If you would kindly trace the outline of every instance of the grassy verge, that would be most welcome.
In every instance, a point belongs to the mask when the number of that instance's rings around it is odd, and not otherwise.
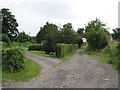
[[[2,74],[1,65],[0,67],[0,87],[2,83]]]
[[[10,79],[18,81],[25,81],[31,79],[36,76],[40,74],[40,66],[36,63],[32,61],[27,59],[26,61],[25,59],[25,69],[23,71],[15,73],[8,73],[3,71],[2,73],[2,77],[8,79]]]
[[[74,55],[77,50],[75,50],[69,53],[64,57],[60,58],[63,62],[67,61],[68,60]]]
[[[100,56],[104,58],[103,60],[100,60],[100,63],[108,64],[111,58],[110,57],[110,52],[107,46],[106,48],[105,48],[100,51],[95,51],[88,49],[90,50],[86,50],[86,53],[87,51],[88,55],[95,56]],[[109,43],[110,48],[109,46],[109,48],[112,50],[114,50],[118,44],[119,43]]]
[[[100,52],[91,50],[87,50],[88,55],[95,56],[101,56],[103,54]]]
[[[39,56],[51,57],[56,58],[55,52],[53,55],[47,54],[43,51],[28,51],[34,54],[41,55]]]
[[[50,57],[57,58],[55,54],[55,52],[53,55],[47,54],[43,51],[28,51],[34,54],[40,55],[41,56]],[[69,60],[71,57],[77,50],[75,50],[69,53],[64,57],[60,58],[63,62]]]

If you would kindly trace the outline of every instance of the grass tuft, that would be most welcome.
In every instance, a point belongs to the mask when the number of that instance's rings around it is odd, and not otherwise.
[[[36,54],[42,56],[48,57],[57,58],[55,54],[55,52],[53,55],[47,54],[43,51],[28,51],[34,54]],[[73,51],[68,53],[65,57],[60,58],[63,62],[69,60],[71,57],[77,50],[73,50]]]
[[[77,50],[73,50],[73,51],[68,53],[65,57],[59,58],[64,62],[68,60],[74,55]]]
[[[22,71],[14,73],[10,73],[3,71],[2,74],[2,78],[4,78],[18,81],[26,81],[33,78],[38,75],[40,74],[41,68],[40,67],[36,62],[26,59],[25,62],[25,69]]]
[[[43,51],[28,51],[34,54],[41,55],[39,56],[51,57],[56,58],[55,52],[53,55],[47,54]]]

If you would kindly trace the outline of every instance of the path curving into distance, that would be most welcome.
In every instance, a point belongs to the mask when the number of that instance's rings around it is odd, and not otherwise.
[[[61,63],[59,59],[54,58],[50,58],[36,55],[35,54],[27,53],[27,57],[31,60],[32,60],[38,63],[42,68],[41,75],[27,82],[18,82],[10,83],[3,86],[5,87],[24,88],[118,88],[118,71],[112,68],[112,65],[104,64],[102,64],[98,61],[104,59],[100,57],[94,57],[86,54],[84,50],[85,49],[79,49],[71,58],[71,59],[66,62],[62,63]]]

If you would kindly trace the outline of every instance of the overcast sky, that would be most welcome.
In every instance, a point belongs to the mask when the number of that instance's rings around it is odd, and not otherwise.
[[[110,28],[111,31],[114,28],[118,27],[118,1],[120,0],[0,0],[0,8],[9,8],[9,9],[15,17],[16,18],[19,25],[18,29],[20,30],[18,31],[25,31],[27,34],[30,33],[30,35],[35,36],[38,32],[41,26],[43,26],[47,21],[51,23],[53,23],[59,26],[61,26],[64,24],[69,23],[67,22],[72,23],[74,30],[77,30],[77,28],[83,28],[89,21],[97,19],[96,18],[96,17],[100,19],[103,22],[107,24],[107,28]]]

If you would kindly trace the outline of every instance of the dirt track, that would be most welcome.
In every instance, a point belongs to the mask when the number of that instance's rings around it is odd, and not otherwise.
[[[73,55],[71,59],[64,63],[60,64],[60,60],[59,59],[49,58],[32,54],[31,53],[27,53],[27,57],[32,60],[36,62],[41,65],[42,69],[41,75],[27,82],[17,82],[9,83],[9,82],[3,87],[9,87],[26,88],[63,88],[117,88],[118,86],[118,72],[111,67],[113,66],[106,64],[102,64],[98,61],[103,59],[100,57],[96,57],[90,56],[84,53],[84,49],[80,49]],[[58,67],[55,67],[56,66]]]

